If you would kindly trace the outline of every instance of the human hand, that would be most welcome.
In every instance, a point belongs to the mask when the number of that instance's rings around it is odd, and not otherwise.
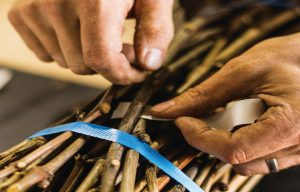
[[[142,81],[145,77],[147,71],[157,70],[161,65],[165,56],[169,44],[173,36],[172,9],[173,0],[96,0],[18,0],[11,9],[8,16],[10,21],[21,36],[29,48],[43,61],[50,61],[55,60],[61,67],[70,68],[75,74],[90,74],[96,72],[102,75],[114,83],[121,84],[128,84]],[[134,43],[134,47],[127,45],[122,45],[121,36],[125,19],[130,16],[134,16],[137,21]],[[134,65],[136,59],[138,64]]]
[[[288,36],[263,41],[228,63],[217,73],[204,82],[173,99],[153,107],[151,115],[162,118],[177,118],[176,124],[189,144],[200,150],[213,155],[220,159],[233,165],[234,169],[239,173],[243,175],[248,175],[270,173],[266,161],[275,158],[278,162],[279,170],[300,164],[300,145],[299,141],[300,135],[300,51],[300,33]],[[206,123],[196,118],[217,108],[231,101],[250,97],[259,98],[263,100],[269,108],[255,123],[241,128],[234,132],[211,129]]]

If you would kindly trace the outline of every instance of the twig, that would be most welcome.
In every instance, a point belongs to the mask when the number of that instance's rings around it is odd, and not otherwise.
[[[75,185],[78,181],[78,179],[82,173],[83,173],[85,169],[85,165],[86,163],[83,156],[81,155],[77,155],[75,158],[75,164],[71,172],[64,183],[64,185],[60,188],[60,192],[70,192],[74,190],[74,187]]]
[[[199,172],[195,179],[195,183],[200,186],[202,186],[203,183],[211,171],[216,165],[217,162],[216,159],[214,159],[210,161],[206,164],[204,166]]]
[[[85,138],[81,137],[77,139],[70,145],[59,154],[47,163],[45,165],[36,167],[30,170],[21,180],[9,187],[7,191],[10,192],[21,192],[25,191],[29,189],[33,186],[37,184],[38,184],[43,188],[47,188],[50,183],[50,181],[57,170],[76,153],[77,153],[80,148],[85,144],[86,140]]]
[[[1,153],[0,154],[0,160],[5,157],[11,154],[17,152],[15,151],[22,147],[26,145],[29,141],[30,140],[24,140],[24,141],[16,145]]]
[[[245,184],[240,188],[242,189],[239,189],[239,192],[251,192],[254,187],[262,180],[264,176],[262,175],[256,175],[254,176],[253,176],[247,180]]]
[[[172,147],[169,151],[168,149],[165,154],[164,153],[165,158],[170,160],[173,159],[181,153],[186,149],[186,146],[184,145],[180,145],[176,148]],[[143,191],[143,190],[146,186],[147,185],[147,181],[145,177],[144,177],[137,182],[135,187],[134,192],[139,192]],[[153,166],[148,166],[146,169],[146,173],[147,171],[147,169],[152,169]],[[157,174],[159,171],[159,169],[155,167],[155,170]]]
[[[228,164],[224,164],[222,163],[221,167],[216,169],[217,170],[212,170],[210,174],[207,177],[204,182],[202,186],[205,191],[210,191],[213,185],[228,171],[231,170],[232,166]]]
[[[198,156],[200,152],[195,150],[196,149],[190,148],[188,150],[183,153],[179,158],[178,156],[178,160],[174,161],[173,164],[177,166],[180,169],[182,169],[186,167],[194,158]],[[163,175],[158,178],[158,184],[159,190],[161,190],[169,183],[170,179],[170,177],[166,175]]]
[[[48,151],[53,151],[56,149],[63,143],[70,138],[71,138],[72,134],[71,132],[66,132],[62,134],[53,139],[44,145],[35,150],[28,155],[17,161],[12,163],[4,169],[2,170],[0,170],[0,180],[10,175],[16,171],[24,168],[29,164],[44,154],[50,152]]]
[[[238,191],[239,188],[247,181],[249,177],[243,176],[236,174],[231,180],[228,185],[228,192],[234,192]]]
[[[194,180],[197,175],[197,174],[199,170],[199,164],[197,163],[193,163],[188,169],[186,172],[186,175],[190,178],[192,179],[190,180]],[[184,192],[186,190],[184,186],[180,184],[177,184],[167,192]]]
[[[89,190],[91,188],[99,181],[104,169],[105,161],[105,159],[100,158],[99,161],[98,159],[92,169],[84,180],[81,184],[76,191],[77,192],[85,192]]]
[[[201,64],[189,74],[184,84],[179,87],[177,91],[177,94],[181,94],[182,93],[187,89],[193,85],[200,79],[204,77],[211,69],[215,64],[214,61],[215,57],[218,55],[221,50],[225,45],[227,41],[225,38],[222,37],[218,39],[209,53],[205,58],[202,64]]]
[[[147,191],[150,192],[157,192],[159,191],[158,186],[157,173],[157,169],[154,165],[150,164],[149,164],[146,170],[146,175],[147,187]]]
[[[220,66],[224,65],[227,62],[232,58],[240,53],[246,48],[250,46],[267,35],[271,32],[275,30],[289,22],[299,17],[299,12],[298,8],[296,9],[292,9],[279,14],[270,20],[266,20],[268,21],[262,23],[259,27],[254,27],[249,29],[237,39],[233,42],[216,58],[216,62]]]
[[[126,153],[125,161],[124,162],[124,166],[121,185],[119,190],[122,192],[133,192],[135,184],[137,167],[138,167],[139,153],[131,149],[129,149]],[[147,137],[145,132],[146,130],[146,120],[142,119],[140,119],[136,125],[133,131],[133,135],[137,136],[137,137],[146,142],[150,142],[149,140],[149,136]]]
[[[152,96],[161,86],[164,81],[167,77],[169,72],[166,70],[162,70],[157,73],[151,79],[146,82],[138,92],[123,119],[122,120],[118,129],[127,132],[131,132],[136,122],[137,121],[142,110],[146,104]],[[108,151],[108,154],[106,160],[105,167],[102,179],[101,186],[101,192],[110,192],[114,190],[114,186],[118,172],[120,167],[120,163],[124,149],[122,145],[116,143],[112,143]]]

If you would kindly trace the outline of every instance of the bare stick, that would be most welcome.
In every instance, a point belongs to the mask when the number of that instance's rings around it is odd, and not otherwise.
[[[198,155],[199,155],[200,152],[193,150],[195,149],[190,148],[179,157],[178,160],[177,160],[172,163],[178,167],[178,168],[182,170],[184,168]],[[169,183],[170,179],[170,177],[166,175],[163,175],[158,178],[158,184],[159,190],[161,190]]]
[[[84,180],[81,184],[76,191],[77,192],[85,192],[87,191],[96,184],[99,180],[102,174],[104,169],[105,161],[104,159],[98,159],[92,169]]]
[[[43,137],[40,137],[29,140],[21,147],[17,149],[2,159],[0,161],[0,168],[2,168],[8,164],[9,163],[13,161],[17,158],[24,156],[29,153],[33,150],[46,143],[46,141]],[[0,178],[1,180],[1,175]]]
[[[30,141],[28,140],[24,140],[24,141],[16,145],[1,153],[0,154],[0,160],[5,157],[11,154],[12,153],[13,153],[18,149],[22,147],[28,143]]]
[[[137,167],[138,167],[139,153],[131,149],[129,149],[126,153],[126,157],[125,157],[123,173],[122,180],[121,184],[120,189],[121,192],[133,192],[135,184]],[[140,119],[136,125],[133,131],[133,135],[134,135],[142,139],[143,140],[145,140],[146,135],[145,137],[146,124],[146,120],[142,119]],[[148,141],[149,143],[149,138]]]
[[[215,170],[210,174],[208,176],[205,181],[204,180],[203,186],[202,186],[205,191],[210,191],[213,185],[228,171],[231,170],[232,166],[228,164],[224,164],[219,168],[218,168]]]
[[[263,38],[271,32],[280,27],[281,27],[287,23],[299,17],[299,11],[296,9],[292,9],[287,11],[286,11],[274,17],[274,18],[263,23],[258,27],[254,27],[249,29],[237,39],[233,42],[216,58],[216,63],[221,66],[227,62],[232,58],[243,51],[246,48],[250,46],[257,41]]]
[[[197,175],[197,174],[199,170],[199,164],[197,163],[193,163],[188,169],[186,172],[186,175],[190,178],[192,179],[190,180],[194,180]],[[186,190],[184,186],[180,184],[177,184],[167,192],[184,192]]]
[[[83,157],[81,155],[77,155],[75,158],[75,164],[71,172],[67,178],[63,186],[61,187],[60,192],[71,192],[74,188],[74,186],[77,182],[80,175],[84,172],[85,168],[85,166],[83,166],[87,163],[85,163]]]
[[[157,175],[157,171],[154,165],[150,165],[146,170],[146,174],[147,188],[148,192],[157,192],[159,191],[158,186]]]
[[[175,158],[176,157],[186,149],[186,146],[184,145],[180,145],[176,148],[171,148],[169,151],[168,149],[165,155],[164,153],[165,158],[170,160]],[[137,192],[144,191],[142,190],[146,187],[147,183],[147,182],[146,178],[143,178],[141,179],[136,183],[135,190],[133,191]],[[158,174],[159,170],[159,169],[155,167],[154,171],[155,170]],[[154,166],[150,166],[148,167],[146,168],[149,169],[150,169]],[[177,165],[178,162],[172,162]],[[147,170],[146,171],[147,173]]]
[[[59,168],[77,152],[79,148],[80,148],[84,145],[86,141],[83,137],[80,137],[77,139],[70,145],[57,156],[43,166],[36,167],[29,171],[21,180],[14,184],[9,187],[7,191],[10,192],[23,192],[29,189],[33,186],[40,183],[40,187],[44,188],[48,187],[49,183],[49,180]]]
[[[177,69],[193,59],[197,58],[202,53],[203,53],[209,49],[213,44],[213,42],[211,41],[207,41],[202,43],[195,48],[190,51],[182,57],[171,64],[170,64],[169,68],[171,72]]]
[[[228,192],[234,192],[238,191],[239,188],[247,181],[249,177],[243,176],[236,174],[232,179],[229,184],[228,187]]]
[[[147,81],[138,92],[124,117],[120,123],[119,130],[127,132],[131,132],[135,124],[138,119],[141,112],[144,107],[153,94],[158,90],[164,81],[167,77],[169,72],[167,70],[163,70],[155,74],[154,77]],[[108,154],[106,160],[105,167],[102,179],[101,188],[101,192],[110,192],[114,190],[114,186],[118,172],[120,167],[120,163],[124,149],[122,145],[116,143],[112,143],[109,149]]]
[[[217,160],[216,162],[216,159],[213,160],[208,162],[199,172],[195,179],[195,183],[200,186],[202,186],[203,183],[209,174],[216,164]]]
[[[66,132],[58,136],[44,145],[32,152],[28,155],[17,161],[10,164],[9,166],[2,170],[0,170],[0,180],[10,175],[16,171],[24,168],[33,161],[44,154],[50,152],[48,151],[53,151],[59,146],[63,143],[70,138],[71,138],[72,134],[71,132]]]
[[[251,192],[254,187],[261,181],[264,176],[262,175],[256,175],[254,176],[253,176],[247,180],[245,184],[243,185],[241,189],[239,189],[239,192]]]
[[[180,86],[177,91],[177,94],[181,94],[182,93],[193,85],[200,79],[204,77],[212,68],[215,65],[214,60],[215,58],[219,53],[225,45],[227,41],[226,38],[221,37],[221,38],[218,39],[209,53],[205,58],[202,64],[201,64],[189,74],[186,80],[183,85]]]

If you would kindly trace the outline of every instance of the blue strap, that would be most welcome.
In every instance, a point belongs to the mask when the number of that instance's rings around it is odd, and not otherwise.
[[[161,155],[144,142],[133,136],[123,131],[103,126],[88,123],[80,122],[74,122],[72,123],[66,124],[42,130],[29,137],[29,139],[37,137],[42,136],[69,131],[75,132],[81,134],[118,143],[125,146],[130,148],[136,151],[142,155],[171,177],[184,186],[191,192],[205,192],[179,169],[175,166],[168,160]]]

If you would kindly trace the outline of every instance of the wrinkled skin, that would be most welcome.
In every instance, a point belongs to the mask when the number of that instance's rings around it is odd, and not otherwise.
[[[186,139],[190,144],[198,149],[216,156],[220,159],[234,165],[235,170],[244,175],[250,175],[269,172],[265,159],[277,158],[280,170],[300,164],[300,147],[299,142],[300,122],[300,33],[289,36],[271,39],[260,43],[225,65],[220,71],[204,82],[181,95],[171,100],[156,106],[152,110],[152,115],[163,118],[177,118],[176,123]],[[128,84],[140,82],[144,79],[148,71],[155,71],[161,66],[170,42],[173,36],[172,11],[173,0],[45,0],[17,0],[8,15],[9,19],[30,49],[43,61],[50,61],[55,60],[60,66],[68,68],[77,74],[90,74],[96,72],[102,75],[114,83],[121,84]],[[255,123],[233,132],[214,130],[197,118],[231,101],[249,97],[259,97],[270,107]],[[121,37],[124,22],[127,17],[135,17],[137,21],[137,28],[134,41],[134,46],[122,45]]]
[[[128,84],[140,82],[144,79],[148,71],[157,70],[162,64],[169,44],[172,39],[173,35],[172,8],[173,0],[63,0],[17,0],[11,9],[8,16],[10,21],[20,35],[31,50],[43,61],[50,61],[54,60],[62,67],[68,68],[77,74],[90,74],[96,72],[102,75],[114,83],[121,84]],[[122,45],[121,36],[122,35],[124,22],[127,17],[132,17],[136,18],[137,22],[136,32],[134,42],[134,47],[129,45]]]
[[[299,143],[300,129],[300,51],[300,34],[293,35],[270,39],[262,42],[247,51],[243,54],[227,63],[221,70],[204,82],[173,99],[160,104],[152,108],[152,115],[163,118],[177,118],[176,124],[183,134],[188,143],[198,149],[213,155],[233,165],[236,171],[243,175],[249,175],[269,173],[265,160],[273,158],[277,159],[280,170],[296,165],[300,164],[300,147]],[[231,101],[238,99],[248,98],[250,97],[261,98],[269,108],[254,124],[243,127],[232,133],[228,131],[214,130],[210,128],[207,124],[198,118],[205,113],[213,110]]]

